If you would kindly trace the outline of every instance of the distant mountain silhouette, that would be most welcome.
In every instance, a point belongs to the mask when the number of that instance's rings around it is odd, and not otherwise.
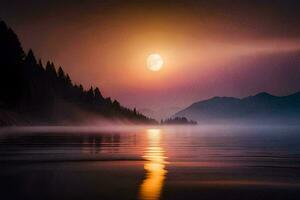
[[[185,117],[193,119],[198,121],[198,123],[233,123],[240,122],[271,123],[278,122],[291,123],[295,124],[300,122],[300,92],[291,95],[285,96],[274,96],[265,92],[263,92],[254,96],[250,96],[242,99],[230,97],[215,97],[207,100],[201,101],[194,103],[190,106],[183,110],[176,113],[174,116],[181,117]]]
[[[155,121],[137,112],[136,109],[132,110],[124,107],[116,100],[112,101],[109,97],[103,97],[100,90],[96,87],[91,87],[86,91],[82,85],[74,84],[69,75],[60,67],[55,67],[54,63],[48,61],[44,67],[42,61],[36,59],[32,50],[27,53],[25,53],[17,36],[3,21],[0,21],[0,125],[17,124],[16,121],[20,121],[36,123],[47,123],[74,122],[82,122],[88,119],[88,116],[101,117],[107,119],[127,120],[131,122],[150,123],[155,123]]]

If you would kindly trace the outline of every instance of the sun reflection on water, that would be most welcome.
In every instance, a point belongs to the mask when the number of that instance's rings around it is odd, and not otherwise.
[[[166,158],[164,154],[164,150],[161,146],[161,129],[147,129],[147,137],[148,145],[145,152],[144,156],[143,156],[146,160],[144,167],[146,171],[146,177],[142,183],[140,187],[140,200],[159,200],[160,196],[167,170],[165,169],[166,165]]]

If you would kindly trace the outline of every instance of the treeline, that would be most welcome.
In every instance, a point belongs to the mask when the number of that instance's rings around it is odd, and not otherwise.
[[[60,108],[56,107],[58,101],[63,101],[71,103],[82,109],[101,115],[107,118],[124,118],[129,120],[147,123],[154,123],[155,121],[137,112],[136,109],[132,110],[121,106],[119,102],[108,97],[104,98],[98,87],[92,87],[87,90],[80,84],[75,84],[71,79],[69,75],[64,71],[62,67],[56,67],[54,63],[49,61],[44,66],[41,60],[37,60],[32,50],[27,53],[25,53],[17,36],[12,29],[7,26],[3,21],[0,21],[0,107],[2,108],[16,111],[17,112],[46,117],[51,115],[53,110]],[[60,112],[66,112],[63,108]],[[59,113],[58,109],[55,113]]]
[[[196,121],[190,120],[189,120],[185,117],[177,117],[173,118],[169,118],[165,120],[161,120],[161,124],[170,125],[196,125],[197,123]]]

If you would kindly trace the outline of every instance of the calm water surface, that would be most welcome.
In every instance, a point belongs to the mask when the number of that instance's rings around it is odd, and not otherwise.
[[[300,129],[293,127],[286,128],[256,127],[198,127],[154,127],[150,128],[140,127],[99,128],[95,127],[45,127],[4,129],[0,130],[0,190],[2,199],[113,199],[137,199],[141,200],[176,199],[299,199],[300,193]]]

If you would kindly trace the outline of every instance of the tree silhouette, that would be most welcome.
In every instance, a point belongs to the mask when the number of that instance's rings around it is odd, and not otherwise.
[[[47,74],[48,74],[53,77],[57,77],[57,74],[53,63],[51,63],[48,61],[46,65],[46,70]]]
[[[161,122],[161,124],[172,125],[187,125],[185,124],[196,125],[197,123],[198,122],[191,120],[189,120],[185,117],[176,117],[174,118],[170,118],[165,120],[161,120],[160,124]]]
[[[92,86],[87,92],[86,97],[87,97],[87,101],[89,102],[93,102],[94,98],[94,90]]]
[[[103,100],[103,97],[98,87],[96,87],[95,91],[94,89],[95,98],[96,100],[101,101]]]
[[[1,101],[0,104],[4,104],[9,107],[17,105],[21,95],[19,92],[22,88],[23,81],[22,78],[22,65],[25,54],[17,37],[15,33],[9,28],[6,25],[3,21],[0,21],[0,71],[1,69],[0,78],[0,97]]]
[[[57,71],[53,62],[47,61],[45,69],[40,59],[37,61],[33,51],[31,49],[25,54],[15,33],[2,21],[0,21],[0,90],[0,108],[14,109],[14,111],[38,118],[48,119],[55,113],[59,113],[60,109],[56,106],[58,102],[66,102],[71,103],[82,109],[107,117],[114,118],[124,118],[139,122],[154,123],[155,121],[140,114],[135,109],[131,110],[120,105],[117,100],[112,101],[110,97],[104,98],[98,87],[91,86],[87,92],[82,85],[73,84],[69,74],[65,73],[62,67],[59,67]]]
[[[59,66],[58,70],[57,75],[58,73],[58,78],[62,81],[66,80],[65,79],[65,74],[61,66],[60,68]]]

